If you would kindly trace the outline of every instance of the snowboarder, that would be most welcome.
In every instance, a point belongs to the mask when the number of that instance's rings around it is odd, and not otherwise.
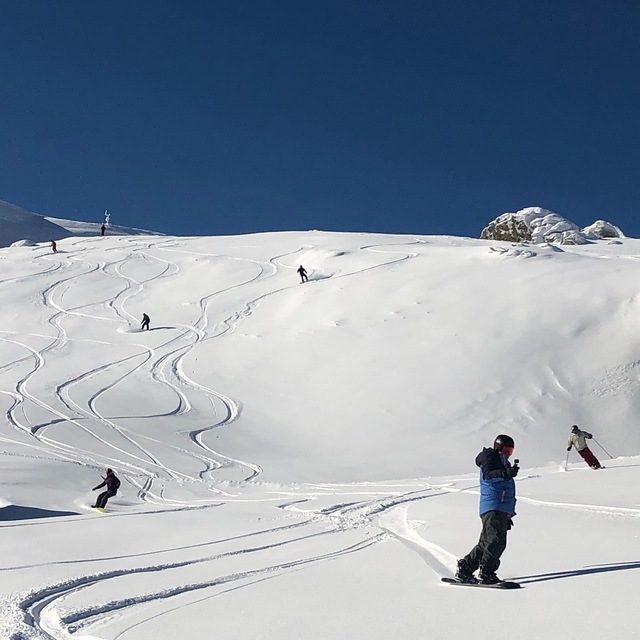
[[[492,448],[483,448],[474,461],[480,469],[480,515],[482,522],[482,529],[478,544],[463,558],[458,560],[456,578],[459,582],[489,585],[504,582],[495,575],[500,563],[500,558],[506,547],[507,541],[507,532],[513,525],[512,519],[515,514],[516,494],[514,478],[519,473],[518,461],[512,466],[508,459],[512,455],[515,445],[511,437],[503,434],[496,437]],[[479,568],[479,579],[473,575]]]
[[[579,454],[590,467],[595,470],[600,469],[602,466],[597,458],[589,448],[585,440],[594,438],[590,433],[580,430],[577,425],[573,425],[571,429],[571,434],[568,440],[567,452],[571,451],[572,447],[574,446]]]
[[[141,325],[141,330],[149,330],[150,328],[149,326],[150,320],[149,316],[145,313],[143,313],[143,315]]]
[[[105,234],[106,228],[105,224],[102,224],[101,229],[101,236],[104,236]]]
[[[53,253],[57,253],[57,246],[56,242],[52,239],[53,240],[50,240],[52,251]]]
[[[120,481],[114,473],[112,469],[108,468],[102,483],[92,489],[94,491],[106,486],[108,489],[100,494],[92,508],[99,508],[104,509],[109,498],[115,496],[120,485]]]
[[[307,282],[308,280],[307,273],[305,269],[301,264],[297,270],[297,272],[301,278],[301,283]]]

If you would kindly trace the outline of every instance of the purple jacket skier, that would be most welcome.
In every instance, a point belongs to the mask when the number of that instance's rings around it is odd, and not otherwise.
[[[102,483],[92,489],[94,491],[106,486],[107,490],[99,494],[95,504],[91,506],[94,508],[104,508],[109,498],[115,496],[120,485],[120,481],[114,473],[112,469],[108,468]]]

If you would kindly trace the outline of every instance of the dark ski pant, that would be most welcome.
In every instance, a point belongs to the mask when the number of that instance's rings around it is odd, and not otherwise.
[[[148,330],[150,329],[149,325],[149,321],[144,321],[141,326],[141,329],[144,330]]]
[[[99,508],[104,508],[109,498],[115,496],[117,492],[108,490],[107,491],[100,493],[96,501],[95,506]]]
[[[579,454],[590,467],[600,468],[601,464],[589,448],[588,446],[583,449],[578,451]]]
[[[511,517],[506,513],[494,510],[481,515],[482,529],[478,544],[463,559],[472,573],[480,568],[480,574],[490,574],[496,572],[500,564],[500,558],[507,546],[507,532],[511,526]]]

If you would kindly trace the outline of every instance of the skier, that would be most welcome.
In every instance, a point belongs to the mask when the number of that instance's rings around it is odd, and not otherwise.
[[[586,439],[591,439],[594,437],[590,433],[580,430],[577,425],[573,425],[571,429],[571,434],[568,440],[568,444],[567,451],[571,451],[571,449],[574,445],[579,454],[590,467],[595,470],[602,468],[602,466],[599,461],[595,456],[586,443]]]
[[[105,234],[106,228],[105,224],[102,224],[101,229],[101,236],[104,236]]]
[[[110,467],[107,471],[102,483],[92,489],[94,491],[106,486],[108,489],[100,494],[92,508],[100,508],[104,509],[109,498],[115,496],[120,485],[120,481]]]
[[[56,242],[52,239],[53,240],[50,240],[52,251],[53,253],[57,253],[57,246]]]
[[[515,514],[516,494],[514,478],[518,475],[519,468],[516,461],[512,467],[508,459],[514,451],[514,441],[510,436],[502,434],[496,437],[492,448],[483,448],[474,461],[480,469],[480,515],[482,522],[482,529],[478,544],[463,558],[457,562],[456,580],[467,583],[490,585],[504,582],[495,575],[500,563],[500,558],[506,547],[507,541],[507,532],[513,525],[512,518]],[[479,580],[473,575],[479,568]]]
[[[307,282],[308,280],[307,273],[305,269],[301,264],[297,270],[297,272],[301,278],[301,283]]]
[[[150,320],[149,316],[145,313],[143,313],[143,315],[141,325],[141,330],[149,330],[149,326]]]

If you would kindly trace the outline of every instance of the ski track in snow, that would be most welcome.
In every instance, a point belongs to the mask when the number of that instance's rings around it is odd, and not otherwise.
[[[187,394],[180,389],[181,384],[209,395],[213,404],[222,403],[224,418],[213,426],[231,423],[239,415],[240,406],[229,398],[188,379],[181,371],[181,361],[205,335],[204,331],[187,327],[176,336],[169,339],[162,347],[170,349],[156,358],[155,350],[139,344],[140,353],[104,364],[58,386],[55,394],[70,414],[65,414],[28,393],[28,383],[45,364],[46,353],[62,348],[68,339],[63,324],[63,318],[73,315],[100,320],[118,321],[118,318],[104,318],[79,309],[86,307],[66,308],[57,300],[64,295],[64,287],[75,278],[101,270],[108,275],[112,273],[126,283],[109,306],[119,318],[135,320],[126,310],[127,301],[142,291],[145,284],[125,275],[122,268],[131,260],[141,258],[149,263],[155,260],[140,252],[136,255],[132,254],[111,264],[93,265],[56,282],[43,292],[43,303],[55,311],[49,322],[56,330],[57,337],[46,348],[39,351],[22,344],[35,358],[35,367],[18,383],[12,408],[9,413],[9,421],[17,427],[31,432],[38,439],[68,455],[68,446],[38,432],[47,430],[47,426],[62,421],[74,423],[81,429],[90,433],[104,444],[113,447],[106,439],[98,436],[78,421],[80,416],[108,425],[134,446],[141,455],[117,449],[119,454],[131,457],[136,461],[132,467],[137,471],[143,469],[138,464],[146,459],[172,477],[186,479],[191,476],[167,468],[149,450],[126,431],[100,414],[96,407],[101,396],[127,380],[136,371],[149,363],[151,378],[167,387],[177,398],[176,409],[163,415],[178,415],[191,409]],[[104,374],[122,363],[141,357],[145,359],[90,397],[85,409],[71,399],[72,390],[86,381]],[[201,477],[224,465],[234,464],[250,468],[250,478],[260,473],[260,469],[254,465],[238,462],[217,454],[202,442],[201,433],[213,427],[206,427],[190,439],[199,446],[200,451],[180,450],[185,454],[199,460],[204,466]],[[18,417],[17,412],[26,399],[56,415],[55,421],[42,425],[28,426]],[[171,276],[179,271],[177,265],[158,258],[163,270],[150,281]],[[207,313],[207,300],[201,300],[201,317],[196,326]],[[126,468],[132,466],[119,457],[115,461]],[[88,451],[79,451],[84,459],[92,459]],[[102,300],[85,306],[101,305]],[[105,464],[100,460],[93,460],[96,465]],[[148,495],[148,488],[140,494]]]
[[[423,556],[430,558],[429,564],[436,572],[447,572],[447,565],[437,559],[438,553],[445,559],[450,559],[450,554],[421,539],[406,525],[406,518],[395,515],[405,513],[407,503],[444,494],[439,486],[428,485],[411,489],[369,485],[344,485],[332,486],[313,485],[302,488],[303,497],[279,503],[279,508],[297,514],[304,519],[288,525],[238,536],[235,541],[258,538],[275,533],[293,533],[291,537],[268,543],[246,546],[218,554],[201,556],[193,560],[160,563],[94,573],[55,583],[22,595],[11,605],[23,614],[28,626],[40,635],[36,637],[61,639],[78,632],[90,631],[90,625],[97,623],[107,614],[122,613],[136,606],[204,590],[212,591],[204,599],[218,596],[232,588],[244,588],[265,577],[276,578],[291,570],[297,570],[342,556],[364,550],[373,545],[395,538],[426,551]],[[256,563],[264,565],[239,573],[216,575],[205,581],[187,582],[178,579],[174,588],[139,594],[90,606],[75,609],[70,601],[82,591],[102,581],[120,579],[141,573],[178,571],[239,554],[257,555]],[[279,547],[294,547],[295,543],[313,538],[336,538],[336,548],[325,553],[300,557],[284,562],[273,564],[259,556]],[[303,504],[314,501],[321,492],[342,500],[348,494],[368,496],[365,500],[336,503],[320,509],[302,509]],[[340,545],[340,533],[362,530],[359,541]],[[171,554],[170,550],[133,555],[133,560],[140,560],[145,556]],[[196,545],[203,548],[212,548],[228,539]],[[163,607],[163,612],[143,616],[146,621],[168,612]],[[318,531],[317,524],[326,525]]]
[[[127,308],[154,278],[142,283],[125,274],[132,259],[165,262],[156,278],[169,277],[179,271],[178,265],[146,254],[154,245],[134,247],[127,256],[110,263],[81,266],[47,289],[43,295],[44,305],[53,311],[49,321],[56,334],[47,347],[39,351],[22,343],[34,365],[10,393],[15,401],[9,412],[10,423],[31,435],[38,442],[37,449],[71,461],[90,460],[98,467],[103,460],[92,459],[91,454],[45,435],[61,421],[72,424],[114,451],[109,464],[124,471],[125,479],[137,489],[139,500],[167,507],[175,502],[153,492],[154,480],[161,474],[168,480],[188,479],[185,474],[166,467],[153,452],[150,438],[132,434],[102,413],[98,407],[111,391],[128,382],[135,372],[145,372],[150,380],[166,387],[176,400],[174,408],[163,416],[178,416],[192,410],[190,399],[194,393],[208,396],[219,420],[187,434],[196,451],[183,447],[180,451],[203,462],[203,469],[190,480],[214,479],[217,467],[234,465],[251,471],[243,480],[250,481],[262,473],[258,464],[234,460],[212,449],[204,440],[210,430],[236,421],[241,412],[241,403],[188,377],[183,368],[184,359],[199,343],[233,332],[241,321],[257,311],[261,302],[290,288],[291,284],[248,299],[238,311],[211,324],[212,303],[232,291],[261,279],[272,277],[295,255],[308,247],[272,258],[268,262],[250,261],[258,267],[257,275],[247,281],[202,297],[197,304],[200,314],[191,327],[182,327],[159,348],[137,343],[135,353],[112,359],[59,384],[51,401],[45,401],[29,394],[29,383],[46,367],[48,359],[69,340],[64,324],[67,317],[74,316],[109,322],[138,322]],[[311,536],[334,536],[346,531],[363,530],[362,539],[325,554],[262,566],[239,574],[221,575],[204,582],[177,582],[175,587],[76,609],[68,605],[73,595],[99,582],[142,572],[167,572],[209,562],[226,555],[203,556],[194,560],[125,568],[84,575],[40,588],[15,600],[12,605],[24,614],[29,628],[43,638],[66,638],[110,614],[146,603],[204,589],[215,591],[208,597],[292,570],[364,549],[379,542],[395,538],[426,550],[431,546],[408,527],[406,520],[390,515],[406,513],[406,503],[434,495],[435,488],[407,483],[404,487],[324,485],[312,485],[296,490],[297,498],[279,503],[279,508],[305,520],[272,530],[282,532],[320,524],[327,529],[258,547],[241,547],[229,554],[255,554]],[[68,309],[63,304],[65,289],[73,280],[98,271],[121,282],[120,291],[110,300],[100,300]],[[354,277],[366,271],[416,256],[393,245],[361,246],[361,250],[395,257],[356,272],[335,274],[331,278]],[[50,422],[31,426],[23,415],[18,417],[17,407],[29,401],[49,411],[54,417]],[[108,437],[100,436],[91,424],[110,427],[138,453],[115,446]],[[337,503],[314,510],[313,503],[317,496],[337,498]],[[82,385],[103,378],[109,380],[87,395]],[[237,498],[222,490],[213,497],[218,503]],[[92,312],[92,306],[112,311],[113,317],[103,317]],[[432,548],[434,570],[444,570]],[[169,245],[161,247],[164,253],[184,252]],[[187,502],[176,508],[197,508],[202,504]],[[345,502],[347,494],[358,499]],[[148,412],[148,418],[158,417],[157,413]],[[144,553],[133,559],[142,560]]]
[[[83,630],[108,614],[120,613],[138,605],[152,603],[185,594],[206,590],[214,591],[206,598],[211,598],[226,592],[230,587],[237,588],[252,584],[257,578],[281,576],[288,571],[299,569],[348,554],[363,550],[377,542],[375,538],[335,549],[323,554],[297,558],[290,561],[277,564],[266,564],[258,568],[236,573],[219,575],[207,580],[190,583],[178,581],[175,587],[136,595],[74,610],[66,607],[66,599],[100,582],[142,573],[170,572],[240,554],[256,554],[285,545],[291,545],[315,536],[327,536],[332,532],[318,532],[271,544],[244,548],[229,552],[191,560],[104,572],[88,575],[51,585],[22,597],[15,605],[25,618],[26,624],[42,637],[60,640]],[[147,620],[164,615],[164,611],[145,619]]]
[[[258,309],[262,301],[292,288],[290,283],[246,300],[236,312],[212,322],[216,312],[213,303],[229,293],[278,274],[294,256],[307,248],[276,256],[265,262],[225,256],[220,258],[251,263],[257,268],[253,278],[199,298],[199,315],[191,326],[177,326],[165,342],[153,348],[140,342],[128,346],[129,353],[115,356],[56,385],[51,397],[39,397],[31,392],[55,358],[72,339],[65,327],[68,318],[108,323],[103,344],[109,346],[108,335],[119,324],[130,326],[138,321],[129,309],[149,285],[180,272],[178,264],[149,253],[160,249],[164,255],[187,252],[171,243],[147,243],[127,238],[128,249],[120,249],[116,260],[91,263],[85,261],[81,253],[68,260],[56,255],[46,255],[48,261],[62,260],[38,273],[44,276],[59,271],[64,276],[42,291],[42,304],[49,312],[49,323],[54,333],[43,348],[29,345],[29,335],[0,335],[0,339],[24,350],[24,355],[0,368],[0,373],[28,363],[29,369],[17,382],[14,389],[0,391],[13,400],[6,414],[9,425],[30,437],[27,444],[2,434],[1,441],[17,443],[36,453],[23,454],[98,467],[108,464],[121,471],[124,480],[136,488],[139,501],[157,504],[162,510],[203,508],[202,500],[182,501],[165,498],[163,490],[153,491],[154,483],[161,475],[165,481],[215,481],[215,470],[226,465],[249,471],[242,476],[245,482],[257,478],[263,470],[253,462],[236,460],[212,449],[205,439],[210,430],[232,424],[241,415],[242,403],[187,376],[183,366],[184,358],[202,342],[234,332],[239,324]],[[316,527],[310,532],[263,545],[244,547],[217,555],[204,555],[193,560],[121,568],[87,574],[38,588],[26,594],[15,596],[6,606],[25,617],[26,627],[20,637],[65,638],[116,612],[190,592],[211,590],[209,597],[290,571],[364,549],[390,538],[389,530],[374,524],[378,517],[404,502],[420,498],[421,492],[433,493],[431,486],[405,494],[393,488],[390,495],[384,486],[336,487],[319,485],[296,491],[299,498],[279,503],[279,507],[297,521],[252,536],[299,531],[301,527]],[[163,412],[149,411],[146,418],[177,417],[193,410],[192,397],[207,396],[217,418],[207,425],[187,432],[184,446],[161,444],[203,465],[194,476],[164,465],[151,437],[133,432],[105,414],[100,407],[108,405],[108,395],[122,385],[128,385],[136,373],[145,375],[151,384],[161,384],[175,401],[172,409]],[[265,559],[255,568],[242,573],[216,576],[206,581],[186,582],[180,578],[174,587],[76,609],[71,603],[74,595],[102,581],[120,579],[143,572],[172,572],[235,554],[259,554],[311,537],[339,536],[343,531],[366,530],[358,542],[334,543],[335,550],[272,565]],[[65,305],[65,295],[79,280],[99,274],[118,283],[118,293],[76,306]],[[112,454],[98,456],[56,435],[57,427],[64,424],[81,431]],[[360,250],[395,256],[358,272],[337,274],[330,277],[352,277],[368,270],[413,257],[394,246],[370,246]],[[158,266],[157,274],[142,282],[128,275],[132,262],[142,260],[148,266]],[[333,494],[339,499],[335,505],[305,512],[300,505]],[[243,498],[215,487],[209,506]],[[47,421],[32,425],[25,406],[36,406],[52,417]],[[344,491],[368,498],[344,503]],[[285,490],[268,499],[278,506],[278,497],[289,493]],[[146,554],[138,554],[129,560],[142,561]],[[1,282],[15,283],[27,275]],[[126,515],[113,513],[110,518]]]

